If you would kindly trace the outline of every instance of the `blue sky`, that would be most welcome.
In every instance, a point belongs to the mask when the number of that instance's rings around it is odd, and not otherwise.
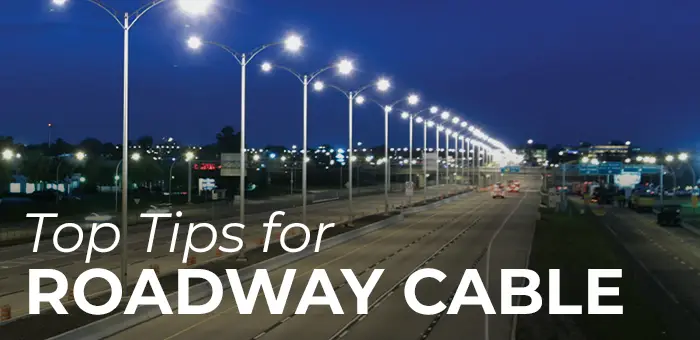
[[[323,0],[217,0],[212,14],[202,18],[190,18],[178,12],[175,0],[168,2],[146,14],[131,30],[130,136],[174,137],[186,143],[209,143],[224,124],[239,129],[240,67],[226,53],[210,46],[198,52],[188,51],[185,41],[192,33],[245,51],[282,38],[288,31],[303,35],[306,47],[299,55],[288,55],[280,49],[267,49],[248,66],[248,142],[253,145],[301,143],[302,87],[298,81],[286,73],[261,74],[258,65],[265,60],[286,65],[302,72],[311,72],[343,56],[351,57],[360,71],[347,79],[327,72],[322,79],[350,89],[364,85],[383,75],[391,78],[395,88],[376,99],[392,101],[411,92],[419,93],[425,106],[441,105],[482,127],[488,134],[514,145],[531,138],[546,143],[604,142],[610,139],[630,140],[645,147],[695,147],[698,139],[692,134],[700,121],[700,45],[694,42],[700,34],[700,23],[694,15],[700,11],[700,3],[688,1],[617,0],[564,1],[380,0],[358,0],[348,3]],[[47,123],[54,123],[54,136],[77,142],[88,136],[118,143],[121,135],[122,85],[122,30],[105,12],[84,0],[70,0],[68,8],[53,10],[49,0],[8,2],[0,14],[0,36],[6,48],[0,49],[0,89],[2,96],[0,135],[11,135],[21,142],[38,142],[47,139]],[[339,145],[347,143],[347,102],[338,92],[309,93],[309,136],[311,145],[326,142]],[[355,108],[355,140],[378,145],[383,141],[383,118],[377,107],[369,106]],[[407,144],[409,126],[397,117],[391,117],[391,145]],[[115,9],[131,11],[139,6],[143,0],[104,0]],[[417,129],[415,143],[423,143]]]

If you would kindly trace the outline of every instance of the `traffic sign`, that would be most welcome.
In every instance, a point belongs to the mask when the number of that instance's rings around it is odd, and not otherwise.
[[[519,173],[520,171],[520,166],[506,166],[501,168],[501,173]]]
[[[606,162],[599,164],[599,172],[602,174],[620,174],[622,170],[622,163],[620,162]]]
[[[405,195],[408,196],[413,196],[414,187],[414,183],[412,181],[409,181],[405,182]]]
[[[600,174],[600,170],[598,165],[592,164],[580,164],[579,167],[579,174],[584,175],[596,175]]]

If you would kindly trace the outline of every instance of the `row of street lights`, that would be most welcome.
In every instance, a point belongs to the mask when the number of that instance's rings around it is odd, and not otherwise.
[[[186,44],[192,49],[199,49],[206,44],[221,48],[232,56],[241,67],[241,100],[240,115],[241,123],[239,200],[240,198],[239,219],[240,224],[245,224],[245,179],[246,159],[245,155],[246,129],[246,66],[260,53],[270,47],[283,46],[286,51],[296,53],[304,46],[301,38],[295,35],[290,35],[284,40],[263,45],[247,53],[240,53],[226,45],[196,37],[190,37]],[[124,49],[123,60],[124,64],[123,75],[123,126],[122,145],[128,145],[129,88],[129,31],[147,11],[169,0],[153,0],[133,12],[120,13],[99,0],[85,0],[101,8],[113,18],[124,32],[123,45]],[[287,67],[266,63],[262,63],[262,70],[268,72],[275,68],[283,69],[298,78],[303,86],[303,155],[307,158],[307,106],[309,84],[326,71],[336,69],[340,75],[349,75],[355,69],[351,60],[342,59],[336,63],[329,65],[311,73],[299,73]],[[361,104],[366,100],[360,93],[374,86],[378,92],[386,92],[390,86],[389,81],[382,78],[373,83],[352,91],[346,91],[335,86],[329,85],[343,93],[348,98],[349,142],[350,147],[349,179],[350,200],[349,208],[351,222],[352,220],[352,112],[353,102]],[[128,190],[122,190],[121,233],[122,240],[121,279],[125,290],[127,282],[127,214]],[[198,16],[205,15],[212,4],[212,0],[176,0],[182,12]],[[418,104],[418,97],[413,94],[390,105],[381,105],[385,113],[385,160],[388,158],[388,115],[393,106],[404,100],[408,101],[409,105]],[[473,126],[469,126],[469,132],[492,145],[497,149],[506,154],[511,152],[503,143],[491,138]],[[302,161],[302,194],[303,202],[302,215],[303,223],[306,224],[307,186],[307,163]],[[124,146],[122,156],[123,165],[121,175],[122,183],[128,183],[128,148]],[[385,183],[385,205],[388,212],[388,182],[389,162],[386,162]],[[68,5],[69,0],[51,0],[55,6],[64,7]],[[319,81],[314,84],[314,89],[322,90],[325,84]],[[238,255],[239,260],[246,261],[244,248]],[[449,112],[445,111],[443,115],[450,116]],[[450,137],[446,129],[446,138]],[[460,121],[456,116],[453,121]]]

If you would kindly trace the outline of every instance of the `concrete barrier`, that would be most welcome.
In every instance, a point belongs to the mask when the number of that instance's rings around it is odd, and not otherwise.
[[[139,308],[134,315],[117,314],[51,338],[50,340],[100,339],[108,337],[162,315],[158,306],[145,306]],[[402,213],[364,227],[329,238],[321,243],[320,251],[328,249],[347,242],[377,230],[403,221],[405,215],[413,214],[440,206],[461,198],[470,193],[468,192],[427,205],[405,209]],[[305,249],[297,253],[288,253],[260,262],[239,270],[239,276],[242,282],[251,280],[257,269],[275,270],[315,254],[314,249],[315,244],[310,244]],[[189,295],[191,303],[210,297],[212,293],[211,288],[206,282],[189,287]],[[173,292],[166,297],[173,311],[177,310],[178,292]],[[227,290],[230,286],[226,274],[219,277],[222,282],[223,288]]]

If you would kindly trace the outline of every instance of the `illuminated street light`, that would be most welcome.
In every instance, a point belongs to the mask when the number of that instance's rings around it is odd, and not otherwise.
[[[563,151],[559,151],[558,155],[561,156],[565,155],[564,154],[564,152]]]
[[[83,152],[78,152],[75,154],[75,158],[79,161],[83,161],[86,157],[86,154]]]
[[[673,162],[674,158],[674,156],[670,155],[668,155],[665,157],[665,161],[668,162]]]
[[[199,49],[203,44],[202,40],[199,37],[193,36],[187,40],[187,44],[189,48],[194,49]]]
[[[316,81],[313,86],[315,91],[321,91],[323,90],[325,86],[323,82],[321,81]]]
[[[432,106],[430,109],[430,113],[432,114],[436,114],[439,110],[440,109],[436,106]]]
[[[409,113],[404,111],[404,112],[401,113],[401,117],[402,119],[406,119],[409,118],[410,114]]]
[[[289,35],[284,41],[284,47],[287,51],[292,52],[297,52],[303,47],[303,43],[301,38],[299,36],[295,35]]]
[[[270,72],[272,70],[272,66],[271,63],[267,62],[264,62],[261,66],[262,71],[266,72]]]
[[[3,159],[6,160],[10,160],[14,157],[14,153],[13,151],[9,149],[5,149],[2,154]]]
[[[589,163],[590,159],[589,157],[583,157],[581,161],[581,162],[585,164],[585,163]]]
[[[253,156],[253,160],[255,161],[259,161],[260,159],[260,155],[256,154]]]
[[[468,125],[469,124],[465,121],[462,121],[460,125],[462,128],[466,128]]]
[[[390,81],[384,78],[380,79],[379,79],[376,85],[378,90],[382,92],[385,92],[389,90],[391,86],[391,85]]]
[[[122,168],[122,181],[128,183],[128,156],[129,132],[128,128],[129,106],[129,45],[130,31],[134,24],[153,8],[162,3],[166,0],[151,1],[147,4],[132,12],[119,12],[105,5],[102,1],[90,0],[89,2],[99,7],[109,14],[117,23],[123,31],[123,101],[123,111],[122,160],[125,164]],[[121,233],[121,277],[122,289],[126,291],[127,286],[128,248],[127,228],[128,222],[128,190],[122,190]],[[192,15],[204,15],[212,5],[212,0],[178,0],[179,7],[182,11]],[[64,7],[69,2],[66,0],[52,0],[53,4],[57,6]]]
[[[355,101],[358,105],[362,105],[365,101],[365,98],[362,96],[358,96],[355,100]]]
[[[460,120],[458,117],[453,117],[452,122],[454,124],[458,124]]]
[[[441,117],[443,120],[447,120],[450,116],[450,113],[447,111],[443,111],[441,115]]]
[[[415,123],[419,123],[419,124],[423,122],[425,120],[421,117],[416,117],[415,121],[417,122]]]
[[[632,143],[630,141],[626,141],[625,144],[627,146],[628,146]]]
[[[686,153],[681,153],[678,155],[678,159],[681,161],[687,161],[688,157],[688,154]]]
[[[627,158],[623,161],[626,163],[630,163],[631,161],[631,159],[629,158]]]
[[[343,94],[348,100],[348,134],[349,138],[348,145],[353,146],[353,105],[364,91],[374,86],[378,92],[385,92],[389,89],[390,85],[389,81],[383,77],[374,82],[363,86],[356,90],[347,91],[335,85],[329,84],[327,86]],[[348,206],[349,218],[348,225],[352,225],[354,217],[353,206],[353,162],[357,159],[353,154],[353,148],[348,148],[348,155]],[[348,60],[343,60],[337,65],[341,73],[346,74],[352,72],[352,65]],[[360,104],[366,100],[363,98],[360,102]],[[409,96],[409,103],[411,100]]]
[[[345,75],[349,75],[354,70],[354,66],[352,62],[351,61],[347,59],[342,59],[336,66],[338,70],[339,73]]]
[[[595,165],[599,165],[600,163],[598,159],[596,158],[595,158],[591,160],[591,164]]]
[[[408,103],[411,105],[415,105],[419,103],[419,97],[416,95],[414,94],[410,94],[408,98]]]

